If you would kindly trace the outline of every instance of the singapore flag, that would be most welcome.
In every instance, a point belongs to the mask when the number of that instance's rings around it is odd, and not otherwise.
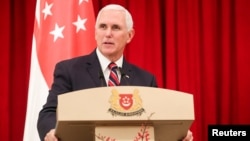
[[[96,46],[94,38],[94,31],[95,17],[94,12],[93,5],[91,0],[37,0],[33,37],[31,61],[30,76],[28,96],[28,101],[27,105],[25,127],[23,141],[36,141],[40,140],[38,134],[36,126],[38,117],[38,114],[46,100],[53,78],[53,73],[55,65],[58,61],[90,53]]]

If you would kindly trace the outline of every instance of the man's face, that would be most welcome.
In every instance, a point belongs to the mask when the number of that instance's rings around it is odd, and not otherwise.
[[[95,38],[97,42],[97,45],[101,53],[108,58],[113,61],[115,61],[120,58],[123,53],[125,47],[127,43],[129,43],[133,37],[134,34],[134,30],[128,31],[127,26],[125,20],[125,12],[118,10],[104,10],[101,14],[99,20],[98,22],[97,20],[97,26],[95,30]]]

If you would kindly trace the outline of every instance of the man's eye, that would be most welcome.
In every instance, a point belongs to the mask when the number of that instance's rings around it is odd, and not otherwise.
[[[99,28],[106,29],[106,25],[102,24],[99,26]]]
[[[121,29],[120,28],[118,25],[114,25],[113,27],[112,25],[112,29],[117,30]]]

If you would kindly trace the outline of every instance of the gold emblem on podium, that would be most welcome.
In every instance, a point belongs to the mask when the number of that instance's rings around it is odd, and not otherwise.
[[[118,115],[121,116],[132,116],[139,115],[139,116],[145,111],[142,104],[142,100],[139,94],[139,90],[135,89],[133,93],[119,93],[116,89],[112,89],[112,94],[109,99],[110,107],[108,111],[114,116]]]

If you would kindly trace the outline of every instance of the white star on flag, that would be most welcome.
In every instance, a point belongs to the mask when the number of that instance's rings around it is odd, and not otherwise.
[[[61,37],[59,38],[64,38],[63,34],[62,33],[63,29],[64,31],[65,26],[61,27],[60,28],[56,22],[55,27],[55,29],[49,33],[53,35],[54,35],[54,43],[57,39],[57,38]]]
[[[86,30],[85,24],[87,20],[85,17],[85,19],[81,19],[81,18],[78,14],[78,18],[77,21],[73,23],[77,28],[77,31],[75,32],[79,32],[80,29],[85,30]]]
[[[44,19],[46,19],[48,15],[52,15],[51,10],[51,9],[53,5],[53,4],[48,5],[48,4],[46,1],[45,7],[42,11],[43,14],[44,12]]]
[[[88,0],[79,0],[79,5],[84,1],[88,2]]]

